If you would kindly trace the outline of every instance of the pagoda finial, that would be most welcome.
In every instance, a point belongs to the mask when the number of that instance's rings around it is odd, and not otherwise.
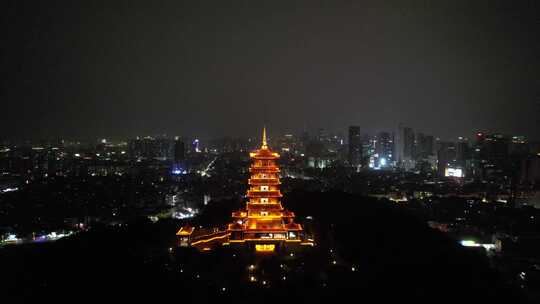
[[[266,149],[268,148],[267,144],[266,129],[264,125],[263,128],[263,132],[262,145],[262,149]]]

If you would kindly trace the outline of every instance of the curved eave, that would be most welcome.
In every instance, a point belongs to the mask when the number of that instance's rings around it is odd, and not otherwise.
[[[281,198],[283,195],[278,191],[271,192],[269,191],[248,191],[247,193],[247,197],[250,198]]]
[[[263,173],[267,172],[272,173],[279,173],[280,171],[280,169],[276,167],[260,166],[252,166],[249,168],[249,172],[259,172]]]
[[[249,185],[271,185],[276,186],[281,184],[281,183],[277,178],[275,179],[249,179],[248,182]]]
[[[247,204],[247,208],[250,210],[278,210],[280,211],[284,209],[282,205],[278,203],[252,203],[248,202]]]

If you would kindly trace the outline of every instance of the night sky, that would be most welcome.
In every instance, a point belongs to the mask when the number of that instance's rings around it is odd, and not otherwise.
[[[43,138],[120,137],[161,133],[206,137],[256,135],[265,121],[273,134],[321,128],[345,133],[348,125],[360,125],[364,131],[394,130],[400,121],[420,131],[449,139],[481,130],[524,135],[540,140],[540,18],[538,1],[302,1],[72,1],[40,1],[2,0],[0,6],[2,25],[0,138],[37,139]]]

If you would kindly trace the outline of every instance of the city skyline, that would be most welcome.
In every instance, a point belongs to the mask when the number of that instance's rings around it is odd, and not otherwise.
[[[51,142],[62,140],[72,142],[90,143],[105,140],[109,142],[115,142],[147,137],[158,138],[162,138],[198,139],[203,141],[207,141],[230,138],[231,139],[249,139],[256,140],[259,136],[253,132],[245,134],[223,134],[206,136],[199,132],[189,133],[180,131],[180,132],[153,132],[125,135],[108,134],[100,136],[95,134],[82,136],[60,136],[56,135],[52,136],[35,137],[17,137],[9,136],[0,137],[0,141],[5,141],[15,143],[28,143]],[[375,129],[356,124],[344,126],[341,128],[331,130],[318,127],[314,127],[309,129],[285,130],[278,132],[270,132],[268,136],[270,141],[289,135],[299,137],[307,133],[309,137],[313,139],[319,137],[319,132],[323,131],[325,136],[339,136],[343,139],[345,144],[348,144],[347,133],[348,128],[352,126],[358,126],[362,129],[360,135],[365,136],[376,137],[381,133],[388,133],[390,136],[395,135],[399,132],[399,125],[391,129]],[[532,138],[524,135],[505,132],[498,130],[470,130],[464,133],[449,137],[442,137],[427,130],[413,128],[406,124],[400,123],[406,127],[411,128],[414,134],[420,134],[433,136],[436,140],[454,142],[464,139],[474,142],[475,138],[478,133],[491,134],[500,134],[508,138],[517,137],[524,137],[527,141],[536,142],[540,140],[540,138]],[[272,127],[272,124],[265,124]]]
[[[444,302],[540,303],[540,1],[447,0],[273,1],[98,0],[88,1],[58,0],[38,1],[0,0],[3,24],[0,57],[3,74],[0,92],[0,260],[3,278],[2,297],[6,303],[73,302],[81,299],[97,302],[166,301],[188,303],[327,303],[339,299],[375,299],[379,302],[430,303],[444,295]]]

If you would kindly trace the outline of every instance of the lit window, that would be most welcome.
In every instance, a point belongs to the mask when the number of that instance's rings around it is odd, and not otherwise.
[[[262,191],[268,191],[269,189],[269,187],[267,186],[261,186],[260,189]]]

